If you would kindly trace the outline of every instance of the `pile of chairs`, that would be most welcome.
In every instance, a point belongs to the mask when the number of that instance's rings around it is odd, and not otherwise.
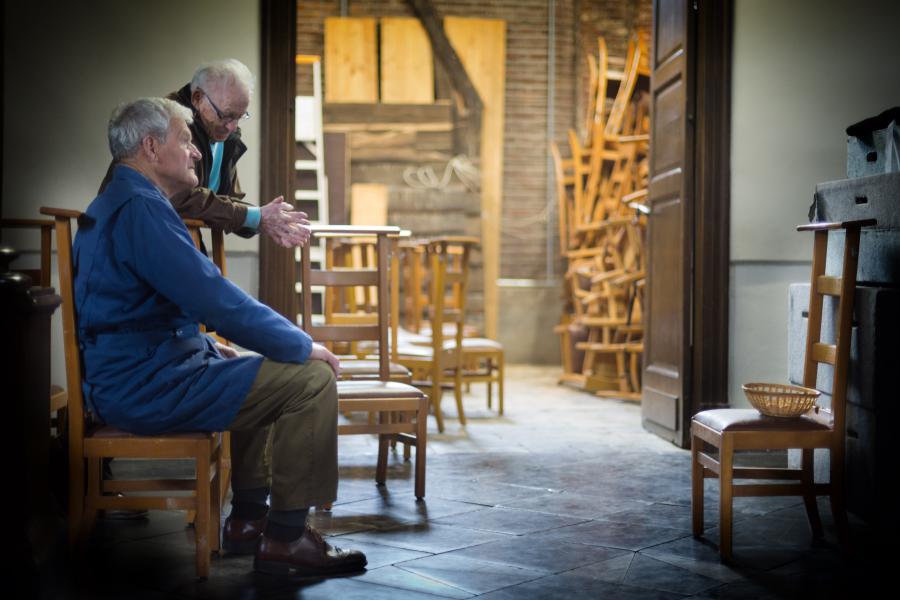
[[[569,131],[569,158],[564,158],[558,144],[552,143],[558,201],[560,252],[567,262],[564,280],[564,311],[555,332],[560,336],[564,372],[559,381],[608,397],[639,400],[641,393],[640,369],[643,346],[642,309],[645,270],[644,245],[647,208],[645,204],[649,170],[649,97],[646,91],[649,75],[647,50],[638,34],[631,38],[624,62],[609,57],[604,38],[598,38],[598,57],[588,56],[590,75],[588,108],[584,126],[585,134],[582,138],[573,130]]]

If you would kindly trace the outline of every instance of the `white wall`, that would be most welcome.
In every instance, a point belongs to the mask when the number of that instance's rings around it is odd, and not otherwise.
[[[846,178],[846,126],[900,104],[900,3],[892,0],[735,0],[731,190],[731,314],[730,401],[735,405],[747,405],[740,386],[750,380],[787,381],[787,327],[788,283],[808,280],[812,245],[811,235],[795,232],[794,226],[806,221],[816,182]]]
[[[236,57],[258,74],[260,63],[260,25],[258,0],[179,1],[175,0],[105,0],[53,1],[7,0],[4,4],[4,92],[2,216],[37,218],[39,206],[45,205],[83,210],[94,197],[110,161],[105,129],[110,112],[118,103],[139,97],[165,95],[188,82],[196,66],[205,61],[227,57]],[[228,236],[229,276],[252,295],[257,291],[258,241]],[[251,202],[259,203],[260,119],[254,118],[242,123],[243,137],[249,149],[238,166],[242,184]],[[53,381],[64,382],[61,345],[54,338]],[[249,111],[258,118],[260,102],[257,93],[252,100]],[[16,246],[35,249],[36,241],[16,238]]]

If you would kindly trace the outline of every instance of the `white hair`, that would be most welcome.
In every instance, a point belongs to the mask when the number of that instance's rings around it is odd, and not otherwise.
[[[166,139],[170,122],[173,118],[180,118],[189,124],[193,121],[191,110],[170,99],[150,97],[121,104],[113,112],[108,123],[108,140],[111,153],[115,161],[132,157],[137,153],[143,139],[150,136],[164,143]]]
[[[248,67],[241,62],[233,58],[214,61],[201,65],[195,72],[189,85],[192,93],[198,88],[206,90],[213,85],[231,86],[239,85],[249,93],[253,93],[254,83],[254,78]]]

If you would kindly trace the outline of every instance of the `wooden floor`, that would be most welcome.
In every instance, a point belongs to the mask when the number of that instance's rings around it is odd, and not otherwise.
[[[821,505],[827,540],[812,543],[801,502],[794,499],[736,498],[734,565],[720,564],[716,548],[717,490],[713,481],[707,489],[707,533],[701,541],[690,536],[690,455],[641,429],[639,405],[598,398],[555,385],[556,368],[519,366],[508,369],[505,418],[486,411],[483,391],[475,388],[465,401],[469,424],[465,431],[450,417],[446,433],[429,438],[427,497],[422,503],[414,501],[412,465],[394,455],[385,489],[373,483],[376,445],[372,438],[353,436],[340,438],[341,481],[338,500],[332,513],[313,513],[314,522],[335,545],[362,549],[370,559],[367,572],[353,577],[287,582],[252,573],[252,557],[213,557],[210,579],[201,583],[194,578],[193,535],[180,513],[151,512],[148,520],[99,522],[89,551],[90,565],[77,586],[60,556],[48,562],[39,584],[48,597],[156,598],[438,598],[731,598],[840,598],[856,596],[877,577],[870,528],[852,519],[855,548],[848,557],[836,547],[826,502]],[[119,464],[117,469],[147,469],[149,464]],[[451,397],[445,406],[449,418],[454,411]]]

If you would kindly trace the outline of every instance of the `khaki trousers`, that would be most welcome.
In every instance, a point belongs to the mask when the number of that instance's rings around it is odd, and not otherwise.
[[[231,425],[232,485],[236,491],[270,486],[270,509],[281,511],[294,510],[331,503],[336,499],[338,479],[337,462],[337,394],[334,374],[326,362],[312,359],[303,364],[281,363],[265,359],[243,404]]]

